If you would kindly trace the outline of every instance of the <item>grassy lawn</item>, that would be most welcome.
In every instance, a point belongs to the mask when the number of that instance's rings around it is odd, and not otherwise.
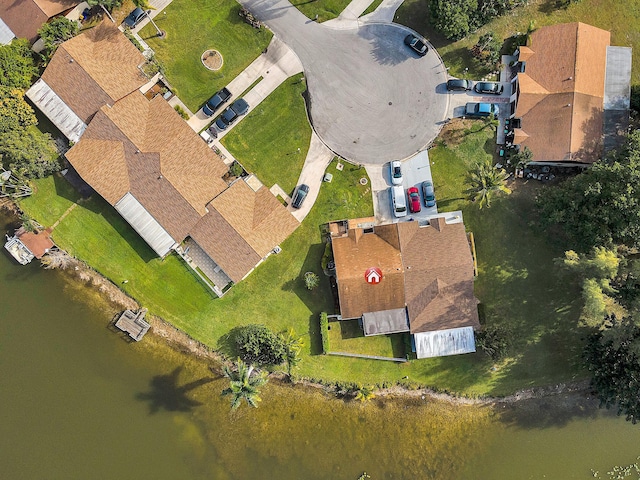
[[[371,13],[376,10],[378,6],[382,3],[382,0],[374,0],[369,6],[362,14],[361,16],[367,15],[367,14]]]
[[[256,174],[263,183],[269,187],[277,182],[286,192],[293,192],[308,150],[311,136],[311,128],[307,120],[304,100],[301,94],[307,89],[301,74],[289,78],[261,103],[227,135],[222,139],[222,143],[247,170]]]
[[[348,6],[351,0],[293,0],[291,3],[301,12],[310,19],[315,19],[316,14],[318,22],[323,22],[338,17],[343,10]]]
[[[428,23],[428,0],[406,0],[397,11],[395,21],[410,27],[426,36],[438,50],[445,63],[450,69],[450,75],[463,76],[465,68],[469,68],[468,78],[479,78],[487,73],[470,55],[469,48],[475,44],[480,36],[490,30],[494,31],[499,37],[506,38],[517,32],[526,32],[532,20],[537,28],[553,24],[580,21],[612,32],[611,45],[633,46],[632,84],[639,84],[640,77],[640,15],[636,14],[640,9],[640,0],[629,0],[623,4],[614,0],[583,0],[572,4],[566,9],[554,9],[554,0],[531,0],[526,7],[520,8],[503,17],[495,19],[472,35],[457,42],[451,42],[436,34]]]
[[[147,25],[139,34],[154,49],[157,58],[164,64],[167,78],[176,90],[178,96],[194,113],[216,91],[226,85],[251,63],[267,46],[272,36],[271,32],[264,28],[257,30],[245,23],[238,14],[241,6],[232,0],[174,0],[155,20],[159,28],[167,32],[166,39],[157,39],[153,26]],[[222,68],[215,72],[206,69],[201,62],[201,54],[208,49],[216,49],[222,54],[224,62]]]
[[[329,322],[329,328],[330,350],[333,352],[342,352],[389,357],[404,358],[404,346],[401,334],[387,335],[381,335],[365,337],[363,332],[357,320],[347,320],[349,321]]]

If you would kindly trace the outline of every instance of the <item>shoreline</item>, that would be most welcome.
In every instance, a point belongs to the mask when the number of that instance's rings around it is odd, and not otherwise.
[[[541,399],[565,395],[580,396],[590,399],[589,379],[573,382],[565,382],[553,385],[524,389],[503,397],[482,396],[472,397],[441,392],[427,387],[411,389],[398,385],[392,387],[374,390],[376,398],[384,399],[405,398],[412,399],[419,398],[423,400],[429,399],[457,405],[482,406],[500,406],[513,405],[523,401]],[[155,315],[147,315],[147,321],[152,325],[149,334],[162,339],[174,350],[222,365],[229,362],[224,355],[194,338],[163,319]],[[136,310],[141,307],[136,300],[128,295],[110,280],[84,262],[64,252],[70,259],[68,267],[60,270],[72,280],[80,282],[95,289],[115,307]],[[290,380],[284,372],[271,372],[268,377],[282,385],[299,386],[321,390],[336,397],[334,388],[326,384],[313,382],[304,378]],[[10,201],[0,203],[0,208],[7,212],[10,220],[15,221],[21,212],[19,206]]]

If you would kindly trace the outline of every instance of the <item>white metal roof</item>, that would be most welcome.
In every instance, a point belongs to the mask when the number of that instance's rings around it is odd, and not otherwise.
[[[0,44],[10,44],[13,39],[15,36],[14,34],[6,23],[0,18]]]
[[[364,313],[362,317],[363,324],[363,328],[365,336],[376,335],[389,334],[409,331],[409,324],[405,308],[394,309],[382,311]]]
[[[71,141],[78,142],[81,136],[84,132],[87,126],[42,79],[38,79],[27,91],[25,95],[41,110],[62,133]]]
[[[120,214],[136,231],[160,257],[164,257],[177,243],[164,229],[131,193],[128,193],[115,204],[115,208]]]
[[[427,332],[423,332],[414,334],[414,339],[416,350],[417,359],[425,358],[471,353],[476,351],[473,327],[465,327]]]
[[[604,110],[628,110],[630,105],[630,91],[632,56],[632,49],[629,47],[607,46],[606,70],[604,100]]]

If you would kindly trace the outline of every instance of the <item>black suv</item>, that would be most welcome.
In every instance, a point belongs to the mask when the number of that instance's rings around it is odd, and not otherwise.
[[[215,124],[220,130],[224,130],[235,121],[238,117],[247,113],[249,108],[248,103],[244,99],[240,98],[231,104],[216,121]]]
[[[293,196],[292,203],[292,207],[297,209],[301,207],[309,191],[309,187],[305,184],[301,184],[296,190]]]
[[[213,96],[209,99],[203,107],[203,112],[207,117],[211,117],[218,108],[230,99],[232,95],[229,90],[225,87],[219,91]]]

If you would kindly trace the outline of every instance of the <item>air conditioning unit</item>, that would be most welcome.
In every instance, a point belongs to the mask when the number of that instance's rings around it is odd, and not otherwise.
[[[273,250],[273,253],[277,254],[281,253],[282,250],[280,246],[276,246]]]

